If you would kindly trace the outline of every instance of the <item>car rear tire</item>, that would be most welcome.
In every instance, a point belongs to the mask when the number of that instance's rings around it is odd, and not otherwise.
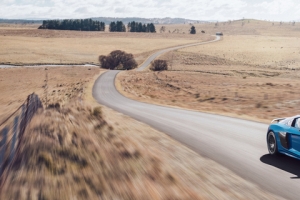
[[[278,148],[276,137],[273,131],[270,131],[267,136],[267,140],[268,150],[271,155],[278,155],[278,153],[279,155]]]

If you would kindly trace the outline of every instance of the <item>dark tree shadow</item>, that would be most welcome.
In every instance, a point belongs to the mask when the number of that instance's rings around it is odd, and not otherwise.
[[[271,165],[275,167],[290,173],[295,175],[297,177],[291,177],[291,179],[296,179],[300,178],[300,160],[287,156],[283,155],[273,156],[269,154],[265,154],[267,155],[264,155],[260,158],[261,162],[265,163],[266,164]]]

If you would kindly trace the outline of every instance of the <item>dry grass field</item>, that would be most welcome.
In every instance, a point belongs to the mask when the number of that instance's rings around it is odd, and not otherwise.
[[[60,109],[46,109],[34,117],[24,136],[20,154],[0,194],[1,199],[187,199],[273,199],[277,198],[216,163],[195,153],[166,135],[130,118],[105,107],[100,106],[93,100],[91,92],[93,83],[98,75],[104,71],[94,67],[71,67],[25,68],[0,69],[0,90],[2,95],[0,99],[1,121],[22,103],[28,94],[35,92],[40,96],[45,104],[45,77],[48,72],[48,103],[60,103]],[[198,32],[195,36],[186,33],[191,25],[166,25],[166,32],[155,34],[106,33],[38,30],[34,26],[0,25],[0,44],[6,48],[0,48],[0,62],[18,64],[41,63],[97,63],[98,54],[107,54],[113,50],[120,49],[134,54],[139,63],[157,49],[198,41],[209,40],[214,32],[222,31],[226,34],[223,40],[217,43],[169,53],[161,57],[173,64],[169,71],[157,73],[148,71],[142,72],[129,71],[120,73],[116,82],[119,89],[123,94],[131,98],[148,102],[218,113],[259,120],[265,120],[273,117],[293,114],[300,104],[298,99],[299,77],[299,70],[290,70],[284,67],[269,64],[273,53],[252,44],[272,44],[271,38],[276,38],[275,52],[279,51],[277,47],[285,43],[278,38],[287,38],[291,47],[296,40],[297,26],[275,24],[277,32],[267,29],[270,22],[251,21],[247,24],[241,25],[241,21],[233,22],[229,25],[219,24],[216,29],[214,24],[195,24]],[[253,54],[244,47],[237,52],[226,55],[232,48],[226,45],[239,46],[235,43],[247,41],[242,46],[248,45],[254,48]],[[297,60],[286,51],[279,60],[275,55],[274,61],[279,62],[285,59]],[[207,34],[199,33],[203,29]]]
[[[184,52],[197,53],[203,55],[213,56],[244,65],[268,68],[300,68],[300,37],[288,37],[257,35],[232,35],[228,36],[224,36],[224,38],[221,42],[205,46],[200,46],[188,48],[179,51]],[[300,30],[298,35],[300,36]]]
[[[45,105],[46,100],[45,91],[45,87],[46,73],[48,73],[48,103],[51,104],[58,102],[62,104],[83,94],[83,92],[91,92],[86,90],[85,85],[92,81],[93,76],[98,75],[100,70],[98,67],[73,67],[48,67],[46,71],[45,68],[14,68],[0,69],[0,89],[1,93],[0,102],[0,108],[1,112],[0,117],[1,122],[23,103],[26,99],[28,95],[34,92],[40,96]]]
[[[241,20],[222,22],[215,23],[193,24],[181,24],[159,25],[156,26],[157,32],[161,32],[159,31],[162,26],[165,26],[166,31],[162,33],[183,34],[183,33],[187,34],[191,26],[194,25],[196,29],[197,34],[202,35],[201,31],[203,30],[207,34],[213,35],[217,32],[223,32],[225,36],[232,35],[260,35],[269,36],[292,37],[299,37],[300,26],[299,22],[294,24],[286,22],[280,24],[280,22],[263,21],[259,20],[245,19]]]
[[[300,75],[299,70],[296,74],[288,72],[269,71],[253,69],[242,69],[235,66],[225,70],[220,69],[220,66],[210,67],[208,71],[206,67],[198,67],[196,72],[183,72],[169,71],[157,73],[149,72],[133,72],[129,73],[125,72],[121,73],[118,78],[119,91],[130,98],[141,101],[163,105],[167,105],[207,112],[220,114],[269,123],[274,118],[296,115],[299,114],[300,99],[299,98],[300,94],[298,90],[300,83],[299,79]],[[296,79],[285,78],[289,73]]]
[[[60,103],[60,108],[50,108],[39,112],[31,122],[25,133],[21,147],[21,151],[0,193],[0,199],[95,199],[99,198],[106,199],[250,199],[277,199],[277,197],[265,192],[257,186],[242,179],[229,170],[210,160],[196,153],[162,133],[148,126],[105,107],[100,107],[92,98],[91,92],[94,80],[103,72],[99,68],[77,67],[49,67],[47,71],[43,68],[25,68],[1,69],[1,91],[3,95],[0,100],[1,110],[12,110],[19,106],[30,92],[35,92],[41,97],[45,106],[44,83],[46,71],[48,75],[48,94],[49,104]]]
[[[147,71],[142,73],[134,72],[123,72],[116,81],[120,91],[125,95],[131,98],[147,102],[180,107],[250,119],[260,121],[267,122],[276,117],[289,116],[299,113],[300,99],[298,90],[300,73],[299,69],[300,63],[299,57],[300,53],[300,30],[299,25],[283,24],[266,22],[251,20],[241,26],[242,20],[224,24],[220,23],[217,27],[213,24],[196,24],[197,30],[205,30],[211,33],[223,30],[224,36],[222,40],[215,43],[187,48],[168,53],[159,58],[169,61],[169,71],[157,73]],[[165,28],[175,29],[177,25],[170,25]]]
[[[10,26],[0,25],[0,42],[1,46],[0,53],[0,63],[13,64],[24,64],[55,63],[53,64],[68,63],[78,64],[89,63],[98,64],[98,55],[106,55],[115,50],[122,50],[133,54],[139,63],[145,60],[153,51],[173,46],[201,41],[209,40],[211,36],[207,34],[203,35],[188,35],[136,33],[121,33],[70,31],[46,30],[39,30],[34,26],[20,26],[22,25]]]

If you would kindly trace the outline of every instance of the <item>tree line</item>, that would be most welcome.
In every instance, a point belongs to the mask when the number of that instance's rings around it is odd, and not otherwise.
[[[69,30],[88,31],[105,31],[105,22],[95,21],[91,19],[65,19],[63,20],[44,20],[42,25],[38,28],[41,29],[46,29],[65,30]]]
[[[143,24],[141,22],[137,22],[134,21],[130,22],[129,22],[127,26],[128,27],[128,31],[131,32],[146,32],[155,33],[156,31],[155,27],[153,23]]]
[[[141,22],[137,22],[133,21],[128,23],[127,28],[128,32],[148,32],[155,33],[156,31],[155,27],[153,23],[147,24],[142,24]],[[126,27],[122,21],[118,21],[114,22],[114,21],[110,23],[109,27],[109,31],[112,32],[126,32]]]
[[[114,21],[110,23],[109,27],[109,31],[112,32],[126,32],[126,28],[122,21],[118,21],[114,22]]]

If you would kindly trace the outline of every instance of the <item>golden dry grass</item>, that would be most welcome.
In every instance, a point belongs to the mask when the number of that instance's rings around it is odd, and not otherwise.
[[[266,122],[270,122],[273,118],[295,115],[299,113],[300,102],[298,89],[300,85],[299,79],[300,75],[298,71],[295,79],[284,78],[292,72],[287,72],[269,71],[253,69],[244,69],[232,67],[225,70],[220,69],[220,66],[216,66],[209,69],[205,67],[198,67],[196,72],[169,72],[169,71],[157,73],[151,72],[130,72],[132,73],[124,72],[118,76],[119,91],[130,98],[146,102],[179,107],[207,112],[216,113],[259,121]]]
[[[225,36],[230,35],[256,35],[269,36],[292,37],[299,37],[300,27],[300,23],[297,23],[293,26],[292,23],[285,22],[281,24],[278,22],[263,21],[259,20],[247,19],[242,20],[237,20],[229,22],[230,21],[223,22],[219,22],[216,27],[216,23],[192,24],[182,24],[160,25],[156,25],[158,33],[162,25],[166,27],[165,33],[183,34],[183,32],[188,33],[192,25],[196,26],[197,35],[202,35],[201,31],[204,30],[206,34],[214,35],[217,32],[223,32]]]
[[[209,24],[195,24],[197,30],[205,30],[207,35],[220,31],[224,32],[224,36],[221,41],[214,43],[181,49],[174,52],[169,52],[159,58],[169,61],[169,71],[160,73],[146,72],[139,73],[135,72],[124,72],[118,77],[116,85],[123,94],[131,98],[147,102],[180,107],[215,113],[266,122],[276,117],[289,116],[299,113],[299,94],[296,90],[299,86],[300,46],[299,39],[300,33],[299,22],[294,25],[286,23],[282,24],[255,20],[240,20],[229,23]],[[183,30],[192,25],[166,25],[167,30],[179,29],[179,33],[174,32],[173,34],[180,34],[179,26]]]
[[[208,159],[204,158],[163,134],[128,117],[104,107],[100,109],[91,96],[91,88],[96,77],[101,71],[97,68],[69,67],[71,68],[48,68],[49,80],[49,98],[51,103],[60,102],[61,108],[42,111],[35,117],[26,132],[18,159],[9,175],[1,193],[1,199],[23,199],[27,198],[46,199],[67,199],[71,198],[86,199],[102,198],[107,199],[265,199],[275,199],[275,197],[256,186],[242,179],[229,170]],[[118,77],[120,88],[129,97],[154,103],[165,104],[214,112],[229,112],[243,115],[247,110],[251,110],[250,116],[260,118],[262,111],[278,106],[275,102],[270,100],[277,91],[289,93],[298,87],[298,75],[287,70],[280,70],[249,67],[240,62],[217,56],[186,52],[176,52],[174,56],[167,54],[164,58],[173,60],[172,70],[182,70],[186,72],[163,72],[158,74],[151,72],[125,72]],[[80,49],[80,45],[97,49],[100,41],[110,38],[103,52],[108,51],[110,45],[127,48],[128,52],[135,54],[141,61],[156,49],[209,38],[210,31],[205,35],[198,34],[194,36],[181,33],[144,34],[118,33],[91,33],[64,31],[36,30],[32,28],[4,28],[0,29],[0,42],[7,40],[7,58],[11,55],[16,55],[30,51],[34,55],[25,61],[16,60],[11,57],[9,62],[38,62],[34,54],[45,53],[37,58],[45,62],[60,62],[61,56],[67,61],[86,62],[96,62],[97,56],[103,51],[94,53],[95,57],[91,55],[77,55],[86,52],[93,53],[87,48]],[[45,70],[41,68],[21,68],[19,69],[0,69],[0,91],[4,94],[0,101],[2,116],[17,107],[29,93],[35,91],[45,102],[44,89]],[[282,107],[294,106],[299,102],[287,101],[279,106],[278,114]],[[41,44],[46,43],[46,47],[42,52],[34,42]],[[128,45],[130,40],[142,46],[137,47]],[[58,47],[51,47],[49,40],[53,42]],[[19,48],[12,40],[19,40]],[[214,25],[205,25],[215,31]],[[2,58],[5,52],[0,52],[0,63]],[[113,42],[121,40],[125,43],[118,44]],[[268,93],[266,101],[265,95],[257,95]],[[289,99],[295,98],[290,94]]]
[[[239,35],[234,35],[232,36],[224,36],[223,40],[217,43],[201,46],[192,47],[180,50],[180,52],[184,52],[197,53],[202,55],[206,55],[213,56],[235,62],[239,62],[241,64],[250,66],[278,68],[299,68],[300,64],[300,37],[281,37],[277,36]]]
[[[45,105],[45,91],[44,87],[45,85],[46,73],[48,73],[48,98],[49,104],[57,102],[62,103],[67,102],[71,99],[76,98],[83,93],[87,93],[91,92],[86,90],[88,83],[92,82],[93,76],[98,75],[101,70],[97,67],[68,67],[48,67],[46,71],[45,68],[14,68],[0,69],[0,89],[1,93],[0,100],[0,108],[1,112],[0,117],[0,122],[1,122],[23,103],[26,99],[28,95],[34,92],[40,96]]]
[[[0,195],[0,199],[67,199],[71,198],[84,199],[217,199],[223,198],[228,199],[275,199],[278,198],[262,190],[257,186],[242,179],[229,170],[206,158],[202,157],[166,135],[128,117],[104,107],[99,107],[91,97],[91,89],[96,76],[103,72],[97,68],[75,67],[68,68],[48,68],[49,80],[49,95],[50,103],[60,103],[60,109],[54,108],[39,112],[34,118],[27,129],[21,145],[21,150],[9,174]],[[35,92],[45,100],[43,93],[44,68],[22,68],[20,69],[3,69],[2,71],[6,76],[1,77],[2,83],[6,83],[5,87],[5,93],[14,90],[14,95],[6,97],[6,101],[26,98],[26,87]],[[27,77],[17,82],[10,81],[12,74],[16,77]],[[0,103],[4,109],[3,98]],[[11,104],[11,109],[18,103]]]
[[[136,121],[105,108],[102,110],[97,107],[93,109],[80,103],[73,103],[58,109],[49,109],[35,116],[24,136],[21,148],[21,152],[12,168],[1,192],[1,199],[67,199],[71,198],[84,199],[154,199],[217,199],[221,198],[240,199],[276,199],[276,197],[263,191],[258,187],[242,179],[227,169],[208,159],[202,157],[166,136]]]
[[[131,98],[148,102],[199,110],[267,122],[273,118],[298,114],[300,105],[298,89],[299,85],[300,46],[299,37],[300,28],[298,23],[294,26],[287,23],[281,24],[255,20],[242,20],[229,23],[209,24],[195,24],[197,30],[203,30],[212,34],[221,30],[225,35],[219,42],[187,48],[167,53],[159,58],[169,61],[169,71],[160,73],[146,72],[139,73],[135,72],[123,72],[116,81],[120,91],[125,95]],[[166,25],[167,30],[180,29],[177,27],[187,27],[192,25]]]
[[[0,40],[1,44],[0,55],[0,63],[15,64],[28,64],[51,63],[59,64],[60,63],[91,63],[98,64],[98,55],[106,55],[115,50],[122,50],[133,54],[139,63],[146,59],[153,51],[173,46],[177,46],[182,44],[193,43],[199,41],[205,41],[211,37],[207,34],[203,35],[186,35],[138,33],[120,33],[98,32],[71,31],[51,30],[39,30],[31,27],[27,28],[10,26],[6,27],[5,26],[0,29]]]

